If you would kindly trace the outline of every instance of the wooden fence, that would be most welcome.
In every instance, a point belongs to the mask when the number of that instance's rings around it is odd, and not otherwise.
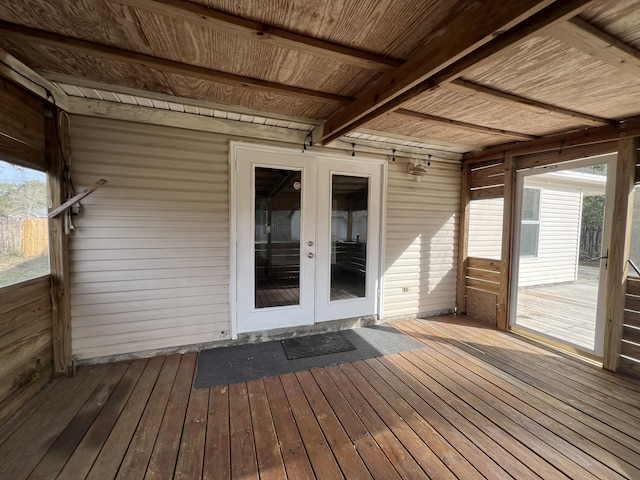
[[[4,217],[0,217],[0,254],[5,256],[10,255],[32,257],[40,255],[47,252],[48,248],[48,222],[46,218],[28,218],[24,219]]]

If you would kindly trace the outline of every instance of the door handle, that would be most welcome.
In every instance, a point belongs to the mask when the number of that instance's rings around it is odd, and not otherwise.
[[[310,252],[307,254],[308,258],[313,258],[314,256],[315,255],[311,252]]]

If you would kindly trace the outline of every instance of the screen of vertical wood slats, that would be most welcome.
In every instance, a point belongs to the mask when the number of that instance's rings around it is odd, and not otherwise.
[[[46,170],[45,143],[45,126],[43,101],[39,99],[29,92],[7,80],[0,77],[0,158],[8,162],[42,171]]]

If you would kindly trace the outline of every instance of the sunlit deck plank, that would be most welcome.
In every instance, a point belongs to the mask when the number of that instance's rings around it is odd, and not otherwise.
[[[640,381],[606,372],[590,364],[461,317],[447,316],[428,319],[396,322],[395,326],[425,344],[423,348],[383,357],[228,386],[195,389],[196,355],[189,354],[81,368],[78,377],[56,379],[27,411],[32,415],[13,424],[0,439],[1,479],[54,478],[60,473],[75,478],[127,479],[322,478],[533,478],[640,478]]]

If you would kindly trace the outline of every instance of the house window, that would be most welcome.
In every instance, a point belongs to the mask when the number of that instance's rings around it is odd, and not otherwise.
[[[533,188],[524,188],[523,191],[521,228],[520,251],[520,255],[524,257],[536,257],[538,254],[538,249],[540,222],[540,207],[541,189]]]
[[[16,283],[49,274],[47,199],[46,174],[42,172],[0,161],[0,287]]]

